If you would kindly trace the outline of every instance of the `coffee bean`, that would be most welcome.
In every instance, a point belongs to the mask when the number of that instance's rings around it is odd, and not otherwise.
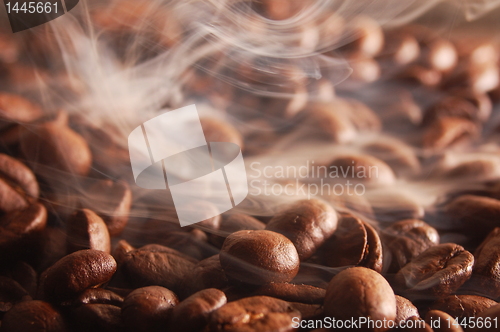
[[[441,38],[437,38],[422,47],[422,63],[432,68],[442,72],[446,72],[451,70],[457,65],[458,59],[457,52],[455,46],[449,41]]]
[[[476,317],[487,309],[496,305],[497,305],[497,302],[487,298],[479,296],[473,295],[450,295],[450,296],[440,299],[433,303],[430,308],[432,310],[439,310],[447,313],[452,317],[461,319],[465,317]]]
[[[412,302],[405,298],[397,295],[395,296],[396,300],[396,304],[397,312],[395,320],[396,325],[399,325],[406,320],[411,317],[420,317],[418,310],[412,303]]]
[[[347,54],[351,57],[354,57],[364,55],[370,57],[377,55],[382,49],[384,42],[384,35],[379,23],[369,17],[360,15],[349,21],[346,27],[346,36],[348,36],[355,39],[351,42],[343,46],[339,50],[343,53]]]
[[[183,288],[183,295],[189,295],[207,288],[214,288],[222,290],[228,286],[229,281],[221,266],[219,255],[214,255],[197,263],[186,278],[184,279]]]
[[[291,302],[297,302],[307,304],[323,304],[326,292],[325,289],[303,284],[281,283],[270,283],[257,288],[251,293],[254,295],[268,296]]]
[[[462,118],[450,117],[442,117],[435,120],[425,131],[423,135],[422,142],[423,147],[429,149],[441,150],[466,139],[469,139],[475,137],[478,131],[476,125],[470,121]]]
[[[476,328],[470,330],[474,332],[477,332],[485,330],[489,330],[493,331],[498,329],[497,321],[498,321],[500,314],[500,305],[496,304],[481,312],[477,317],[476,322],[483,321],[481,325],[476,323]]]
[[[367,155],[346,155],[342,156],[336,157],[329,163],[329,168],[330,172],[337,170],[339,176],[343,179],[353,180],[355,182],[364,183],[374,185],[382,185],[392,184],[395,180],[395,176],[391,168],[384,162],[374,157]]]
[[[326,294],[324,306],[326,315],[333,317],[339,320],[345,320],[356,319],[360,317],[368,317],[373,320],[386,320],[390,322],[394,322],[397,312],[396,299],[393,291],[388,282],[378,273],[370,269],[359,267],[354,267],[343,271],[336,275],[330,282]],[[389,328],[383,328],[381,329],[374,329],[374,331],[385,331]]]
[[[227,237],[220,252],[220,262],[224,271],[229,278],[252,284],[264,284],[270,282],[287,282],[293,279],[297,273],[299,268],[299,256],[295,247],[291,241],[281,234],[266,230],[247,230],[235,232]]]
[[[40,107],[28,100],[18,95],[2,92],[0,95],[0,121],[17,122],[31,123],[39,119],[43,116],[43,112]]]
[[[410,219],[397,222],[386,228],[382,233],[383,242],[391,254],[391,261],[389,269],[389,272],[396,272],[402,267],[431,246],[439,244],[439,235],[436,229],[433,228],[423,221],[414,219]]]
[[[88,188],[87,193],[89,200],[84,204],[90,209],[94,211],[102,217],[107,226],[111,236],[115,236],[121,233],[127,224],[132,199],[132,195],[129,186],[124,182],[114,182],[110,180],[103,180],[98,181]]]
[[[321,139],[325,139],[337,143],[345,143],[351,141],[356,136],[357,132],[353,124],[348,117],[346,113],[349,108],[347,104],[343,103],[338,103],[336,100],[328,103],[313,103],[306,106],[305,111],[296,115],[297,120],[305,116],[306,118],[301,121],[309,130],[308,137],[313,136]]]
[[[170,321],[168,325],[168,330],[177,331],[196,332],[202,330],[208,323],[211,313],[226,304],[226,296],[222,291],[212,288],[208,288],[194,294],[184,300],[172,310]]]
[[[309,304],[297,302],[289,302],[292,307],[298,311],[299,311],[303,320],[311,320],[322,319],[324,316],[323,305],[317,304]]]
[[[110,290],[105,289],[101,288],[91,288],[87,289],[80,294],[78,296],[73,302],[73,305],[90,304],[101,304],[110,305],[114,306],[121,307],[124,300],[124,298]]]
[[[417,64],[411,64],[405,68],[402,72],[398,74],[398,78],[409,81],[413,83],[430,87],[435,87],[440,84],[442,78],[442,74],[440,71]]]
[[[434,332],[463,332],[462,328],[457,322],[454,318],[447,313],[439,310],[431,310],[427,312],[425,317],[425,321],[430,325],[434,327]],[[441,327],[436,327],[439,325]]]
[[[32,299],[26,290],[18,283],[12,279],[6,277],[0,276],[0,317],[6,312],[8,311],[17,303],[25,301],[28,301]]]
[[[376,81],[380,78],[381,74],[381,69],[377,61],[371,58],[367,57],[362,57],[360,58],[356,58],[350,59],[349,64],[352,70],[353,70],[346,83],[351,81],[359,83],[371,83]]]
[[[32,266],[22,261],[18,261],[11,267],[7,275],[17,282],[33,297],[35,297],[37,289],[38,280],[38,276],[36,271],[34,270]]]
[[[316,199],[298,201],[292,204],[274,216],[266,226],[266,230],[273,231],[284,235],[291,240],[297,250],[300,259],[305,260],[312,256],[316,251],[335,231],[337,227],[337,216],[335,211],[328,203]]]
[[[449,117],[462,118],[472,121],[478,121],[479,111],[477,107],[471,102],[459,96],[450,96],[440,100],[436,103],[426,110],[423,118],[422,123],[424,126],[428,126],[438,119],[445,117]]]
[[[125,277],[133,287],[141,287],[153,285],[163,286],[176,291],[179,291],[184,280],[191,272],[195,265],[195,260],[173,249],[157,245],[150,245],[128,252],[125,256],[122,268]]]
[[[98,286],[110,280],[117,268],[116,263],[112,256],[101,251],[89,249],[77,251],[62,258],[52,266],[43,272],[40,278],[40,297],[47,300],[55,303],[71,299],[78,294],[89,288]]]
[[[219,230],[216,234],[209,234],[209,241],[214,245],[220,248],[228,235],[237,231],[244,230],[260,230],[265,229],[266,225],[260,221],[248,215],[244,214],[232,214],[228,216],[224,216],[221,220]],[[224,235],[219,235],[219,233],[223,233]]]
[[[123,331],[123,326],[121,320],[121,309],[116,306],[108,304],[84,304],[72,310],[71,314],[73,318],[77,330],[82,331],[111,332],[116,332]]]
[[[450,243],[446,243],[430,247],[412,260],[399,271],[396,276],[396,282],[406,296],[410,298],[425,298],[435,296],[440,297],[444,297],[454,292],[466,281],[470,278],[474,261],[473,255],[462,247],[458,245]]]
[[[0,154],[0,177],[16,191],[24,196],[28,196],[35,199],[39,197],[39,187],[34,174],[26,165],[15,159],[4,154]]]
[[[208,142],[228,142],[233,143],[237,145],[243,150],[243,140],[241,135],[236,128],[229,123],[215,118],[202,117],[200,120],[205,136]]]
[[[378,59],[387,60],[391,61],[391,65],[399,66],[408,64],[416,60],[420,53],[420,47],[415,37],[408,33],[397,30],[392,30],[390,31],[385,31],[384,46],[381,52],[378,56]]]
[[[425,210],[421,203],[410,193],[401,192],[396,189],[393,191],[385,191],[383,196],[377,193],[366,195],[372,206],[377,220],[387,222],[396,222],[405,219],[423,219],[425,214]]]
[[[367,233],[367,247],[365,252],[365,256],[359,265],[365,267],[369,268],[377,272],[381,273],[383,266],[383,255],[382,244],[378,234],[374,228],[367,223],[363,223]]]
[[[37,332],[41,331],[52,332],[61,332],[68,331],[62,315],[53,307],[48,303],[41,301],[25,301],[17,304],[10,310],[4,316],[1,327],[2,332],[17,332],[21,331],[26,332]]]
[[[75,212],[68,221],[67,227],[68,237],[67,235],[68,247],[68,252],[72,252],[84,249],[91,249],[103,251],[110,254],[110,239],[107,227],[103,220],[96,214],[92,211],[88,209],[82,209]]]
[[[420,170],[420,163],[413,150],[408,146],[399,141],[393,140],[383,140],[381,141],[367,144],[363,148],[366,152],[383,161],[388,164],[391,168],[398,176],[403,175],[409,175],[418,173]]]
[[[150,287],[139,288],[130,293],[125,299],[122,308],[122,319],[128,331],[164,331],[171,316],[173,308],[179,303],[177,297],[171,290],[158,286],[148,286]]]
[[[209,324],[209,331],[214,332],[228,332],[245,331],[252,332],[293,331],[293,318],[300,319],[300,313],[291,306],[288,302],[265,296],[254,296],[228,303],[212,313]]]
[[[137,249],[132,246],[125,240],[119,240],[117,244],[112,253],[112,255],[116,261],[118,266],[122,264],[125,259],[127,253],[131,251]]]

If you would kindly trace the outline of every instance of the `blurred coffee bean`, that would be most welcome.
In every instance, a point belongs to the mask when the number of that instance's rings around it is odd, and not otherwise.
[[[299,266],[299,256],[295,247],[291,241],[281,234],[266,230],[245,230],[233,233],[226,238],[220,253],[220,262],[224,271],[229,278],[234,279],[251,284],[264,284],[270,282],[288,282],[292,280],[298,272]]]
[[[348,106],[344,103],[339,103],[334,101],[329,103],[313,103],[308,105],[305,110],[297,115],[297,119],[303,116],[307,117],[301,121],[305,127],[312,133],[308,134],[322,139],[326,139],[336,143],[345,143],[350,141],[355,137],[357,133],[354,125],[347,115]]]
[[[478,132],[477,126],[472,122],[466,119],[454,117],[440,117],[434,121],[431,125],[427,127],[423,134],[422,143],[423,147],[429,149],[441,150],[450,146],[463,140],[472,138],[476,136]]]
[[[47,300],[55,303],[71,299],[79,293],[89,288],[96,287],[110,280],[117,268],[116,262],[111,255],[97,250],[88,249],[75,252],[64,257],[42,273],[40,280],[40,297]]]
[[[397,285],[405,296],[411,299],[415,299],[433,297],[444,297],[456,291],[460,286],[470,278],[474,261],[473,255],[462,247],[458,245],[450,243],[440,244],[441,245],[432,246],[413,259],[398,272],[395,279]]]
[[[383,185],[392,184],[395,180],[395,176],[391,168],[384,162],[374,157],[367,155],[356,155],[346,155],[335,157],[329,164],[329,171],[336,173],[338,177],[344,180],[352,180],[355,182],[377,185]]]
[[[253,5],[258,9],[260,13],[266,17],[272,20],[285,20],[290,18],[297,14],[302,10],[308,5],[308,1],[300,2],[291,2],[284,0],[266,0],[262,1],[253,1]]]
[[[305,260],[312,256],[316,251],[335,231],[337,227],[337,215],[334,209],[330,205],[323,201],[316,199],[298,201],[290,205],[274,216],[266,226],[266,230],[273,231],[284,235],[291,240],[297,250],[300,260]]]
[[[0,319],[4,313],[9,311],[15,304],[20,302],[32,300],[32,297],[28,293],[19,283],[12,279],[0,275]]]
[[[354,58],[349,61],[349,65],[352,69],[352,73],[348,79],[350,81],[366,83],[371,83],[376,81],[380,78],[381,74],[381,69],[377,61],[371,58],[364,58]]]
[[[418,317],[420,316],[417,308],[413,305],[411,301],[405,298],[398,295],[395,295],[397,312],[395,320],[396,325],[399,325],[406,320],[411,317]]]
[[[71,311],[71,315],[74,323],[78,331],[115,332],[123,331],[123,326],[121,320],[121,308],[114,305],[106,304],[83,304]]]
[[[260,230],[265,229],[266,225],[260,221],[248,215],[244,214],[230,214],[232,215],[224,216],[221,218],[219,230],[216,234],[209,234],[209,241],[220,249],[225,239],[228,235],[237,231],[244,230]]]
[[[308,304],[297,302],[289,302],[289,303],[295,310],[299,311],[301,316],[302,320],[312,320],[321,319],[324,317],[323,306],[319,304]]]
[[[241,135],[235,127],[228,122],[213,118],[203,117],[200,120],[207,142],[228,142],[233,143],[239,146],[243,151],[243,139]]]
[[[88,200],[85,205],[90,209],[94,211],[102,217],[108,228],[110,236],[115,236],[121,233],[127,224],[132,198],[131,191],[128,184],[124,182],[114,182],[110,180],[103,180],[98,181],[88,188],[87,193],[87,198]]]
[[[324,301],[326,291],[324,289],[308,285],[287,283],[269,283],[258,288],[251,293],[254,295],[268,296],[291,302],[296,302],[308,304],[322,304]]]
[[[477,317],[476,323],[476,327],[470,330],[474,332],[479,332],[484,330],[488,330],[493,331],[498,329],[497,321],[499,320],[500,314],[500,305],[496,304],[481,312]],[[477,324],[478,321],[482,321],[482,324]]]
[[[191,272],[195,265],[196,261],[190,257],[179,252],[173,249],[158,245],[149,245],[131,251],[126,254],[121,268],[127,280],[135,287],[141,287],[153,285],[157,285],[166,287],[175,291],[179,290],[183,281]]]
[[[448,89],[452,87],[466,87],[477,93],[485,93],[496,90],[500,83],[500,71],[498,65],[495,63],[485,63],[478,65],[473,65],[469,64],[461,68],[451,75],[444,83],[444,88]]]
[[[112,255],[116,261],[118,266],[122,264],[125,259],[127,253],[131,251],[137,249],[132,246],[125,240],[120,240],[116,245],[113,251],[112,250]]]
[[[357,130],[365,132],[366,131],[372,131],[377,132],[381,130],[381,122],[379,118],[377,113],[367,105],[359,100],[348,98],[343,99],[337,98],[336,102],[341,111],[344,107],[345,108],[344,112],[349,118]]]
[[[338,50],[351,57],[362,56],[372,57],[378,54],[382,49],[384,42],[384,35],[379,23],[367,16],[358,15],[353,19],[346,23],[345,37],[350,41]]]
[[[32,166],[36,173],[48,181],[61,181],[55,177],[54,173],[48,170],[53,168],[66,173],[77,175],[85,175],[89,172],[92,162],[92,157],[87,143],[81,136],[68,127],[68,117],[66,113],[60,112],[54,119],[30,126],[24,135],[21,144],[22,152]]]
[[[102,304],[111,305],[119,307],[123,304],[124,298],[110,290],[105,289],[101,288],[91,288],[87,289],[80,294],[78,296],[72,303],[77,306],[83,304]]]
[[[452,316],[447,313],[440,310],[431,310],[427,312],[425,317],[425,321],[430,325],[434,327],[434,332],[463,332],[462,328]],[[440,327],[438,329],[438,323]]]
[[[194,294],[184,300],[172,310],[171,318],[168,324],[168,330],[175,331],[197,332],[203,329],[208,323],[211,313],[226,304],[227,300],[225,295],[222,291],[212,288],[208,288]]]
[[[447,72],[453,69],[457,65],[458,61],[458,56],[457,51],[455,47],[450,41],[440,38],[436,38],[436,39],[421,47],[422,50],[421,61],[424,65],[442,72]]]
[[[487,298],[479,296],[473,295],[450,295],[450,296],[440,299],[433,303],[430,308],[432,310],[439,310],[447,313],[454,318],[461,319],[467,317],[477,317],[481,313],[493,306],[497,305],[497,302]]]
[[[415,37],[408,33],[394,29],[396,30],[385,31],[384,46],[380,54],[378,55],[378,59],[386,60],[390,61],[390,66],[400,66],[408,64],[416,60],[420,53],[420,47]]]
[[[326,294],[324,306],[326,315],[341,320],[359,319],[359,317],[366,317],[376,321],[383,320],[394,323],[397,313],[397,307],[394,293],[388,282],[378,273],[370,269],[359,267],[354,267],[343,271],[336,275],[330,282]],[[385,331],[389,329],[384,327],[380,329],[373,329],[373,331]]]
[[[471,103],[476,107],[477,111],[475,114],[476,118],[481,122],[485,122],[489,119],[492,112],[493,107],[492,102],[490,98],[487,94],[481,93],[467,88],[463,89],[459,88],[450,91],[451,94],[463,98]]]
[[[43,116],[43,112],[39,106],[24,98],[20,96],[3,92],[0,95],[0,123],[4,122],[23,123],[30,123],[35,121],[39,119]]]
[[[67,230],[68,234],[67,238],[68,244],[68,252],[72,252],[84,249],[91,249],[103,251],[110,254],[110,239],[107,227],[103,220],[96,214],[92,211],[88,209],[82,209],[75,212],[68,221],[67,226]]]
[[[0,178],[15,190],[23,196],[29,196],[28,200],[38,198],[39,194],[39,190],[38,183],[34,174],[29,168],[19,161],[4,154],[0,154]],[[5,208],[2,210],[6,211]]]
[[[389,250],[391,259],[390,265],[388,271],[390,273],[395,273],[409,262],[415,257],[430,247],[439,244],[440,239],[437,230],[421,220],[410,219],[408,220],[403,220],[395,223],[383,230],[381,234],[385,247]]]
[[[397,78],[405,80],[409,80],[410,82],[420,84],[429,87],[436,87],[441,82],[442,78],[442,73],[435,69],[427,68],[421,65],[417,64],[411,64],[404,69],[401,73],[398,73]]]
[[[14,258],[18,255],[22,255],[26,253],[34,254],[31,250],[35,248],[40,237],[46,226],[47,220],[47,210],[40,204],[36,203],[22,210],[17,210],[6,214],[0,217],[0,261],[4,259],[10,260]]]
[[[222,289],[226,288],[228,284],[228,280],[221,266],[219,255],[215,255],[197,263],[186,278],[184,279],[183,294],[189,295],[207,288],[211,288]]]
[[[450,161],[448,166],[446,160],[443,161],[443,164],[438,166],[438,168],[433,175],[437,178],[471,180],[476,181],[494,179],[498,178],[500,175],[500,159],[496,158],[490,158],[487,156],[476,156],[478,157],[468,158],[463,161],[456,162]]]
[[[385,140],[378,142],[370,143],[362,147],[364,150],[371,155],[387,163],[398,176],[417,174],[420,170],[420,163],[413,149],[403,143],[403,142],[395,140]]]
[[[158,286],[151,286],[136,289],[126,297],[122,307],[121,317],[127,331],[146,331],[151,332],[160,331],[164,331],[171,316],[173,308],[179,303],[177,297],[173,292],[166,288]]]
[[[425,112],[422,122],[423,126],[428,126],[438,119],[444,117],[448,117],[463,118],[474,122],[479,120],[479,110],[473,103],[469,101],[464,98],[457,96],[450,96],[440,100],[436,103],[432,105]]]
[[[42,331],[47,332],[63,332],[68,331],[64,320],[61,314],[53,307],[48,303],[41,301],[25,301],[17,304],[10,310],[6,313],[2,321],[1,330],[3,332],[38,332]]]
[[[17,282],[33,297],[35,297],[37,289],[38,283],[38,277],[37,273],[32,266],[22,261],[18,261],[11,267],[6,275],[10,277]]]
[[[331,200],[333,203],[334,208],[342,210],[346,208],[351,210],[356,213],[360,214],[366,217],[372,218],[374,217],[374,213],[370,203],[364,196],[358,195],[349,195],[349,193],[345,193],[342,195],[335,195],[331,196]]]
[[[208,330],[212,332],[234,332],[238,331],[259,332],[286,331],[290,331],[294,328],[292,319],[300,319],[300,312],[295,309],[287,302],[267,296],[254,296],[228,303],[212,313],[209,324]]]

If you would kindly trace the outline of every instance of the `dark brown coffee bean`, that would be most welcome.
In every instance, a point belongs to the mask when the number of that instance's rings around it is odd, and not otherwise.
[[[385,31],[385,41],[383,49],[377,58],[384,60],[389,60],[392,66],[393,65],[399,66],[408,64],[417,59],[420,53],[420,47],[415,37],[408,33],[397,30]]]
[[[35,176],[31,170],[25,165],[19,161],[15,159],[4,154],[0,154],[0,177],[15,190],[24,196],[29,196],[36,199],[39,195],[39,189],[37,181]]]
[[[441,81],[443,76],[441,72],[435,69],[426,67],[418,64],[411,64],[404,69],[398,76],[398,78],[426,86],[431,87],[436,87]]]
[[[400,296],[396,295],[396,302],[397,312],[395,320],[395,324],[399,325],[406,320],[411,317],[420,317],[418,310],[412,303],[412,302],[405,298]]]
[[[209,239],[211,243],[220,248],[228,235],[237,231],[244,230],[260,230],[265,229],[266,225],[260,221],[248,215],[244,214],[230,214],[232,215],[222,217],[220,224],[219,231],[213,234],[209,234]]]
[[[289,302],[291,306],[295,309],[300,312],[302,320],[311,320],[322,319],[324,316],[323,305],[317,304],[309,304],[297,302]]]
[[[450,243],[446,243],[430,247],[412,260],[399,271],[396,276],[396,282],[406,296],[410,298],[426,298],[430,296],[444,297],[454,292],[466,281],[470,278],[474,261],[473,255],[462,247],[458,245]]]
[[[423,221],[414,219],[410,219],[397,222],[386,228],[381,234],[385,245],[391,254],[391,260],[389,270],[389,272],[396,272],[417,256],[430,247],[439,244],[440,239],[437,230],[427,224]]]
[[[103,220],[96,214],[92,211],[88,209],[83,209],[81,210],[75,211],[68,221],[67,226],[67,230],[68,234],[67,238],[68,244],[68,252],[72,252],[84,249],[91,249],[103,251],[110,254],[110,239],[107,227]]]
[[[78,331],[114,332],[123,331],[123,326],[121,320],[121,311],[120,307],[108,304],[84,304],[72,310],[71,314]]]
[[[90,304],[103,304],[116,306],[120,308],[124,300],[124,298],[110,290],[105,289],[101,288],[91,288],[87,289],[80,294],[78,296],[73,302],[73,305]]]
[[[323,304],[326,292],[325,289],[303,284],[279,283],[269,283],[258,288],[251,293],[254,295],[268,296],[291,302],[297,302],[307,304]]]
[[[243,150],[243,140],[241,135],[234,126],[233,126],[228,122],[212,118],[202,117],[200,120],[205,136],[208,142],[228,142],[233,143],[237,145]]]
[[[5,215],[0,218],[0,260],[5,259],[10,259],[16,254],[25,252],[32,247],[46,227],[47,219],[47,210],[40,204],[36,203],[24,209],[11,212]]]
[[[163,287],[157,286],[148,286],[150,287],[139,288],[130,293],[125,299],[122,308],[122,319],[128,331],[164,331],[171,316],[173,308],[178,304],[177,296],[171,291]]]
[[[0,317],[4,313],[10,310],[15,304],[19,302],[28,301],[32,299],[28,293],[19,283],[12,279],[0,275]]]
[[[168,330],[175,331],[197,332],[203,329],[208,323],[211,313],[226,304],[227,300],[225,295],[222,291],[212,288],[208,288],[192,295],[183,301],[172,310],[172,314],[168,326]]]
[[[128,252],[125,256],[122,268],[125,278],[135,287],[140,287],[154,285],[163,286],[176,291],[180,289],[184,279],[190,274],[195,265],[195,260],[173,249],[157,245],[150,245]]]
[[[300,259],[305,260],[312,256],[316,251],[335,231],[337,227],[337,215],[334,209],[330,205],[323,201],[316,199],[298,201],[292,204],[274,216],[266,226],[266,230],[273,231],[284,235],[291,240],[297,250]]]
[[[125,240],[121,239],[123,240],[118,241],[118,242],[112,253],[112,255],[115,259],[119,267],[122,264],[125,259],[127,253],[136,249]]]
[[[367,234],[367,247],[365,252],[365,256],[359,265],[365,267],[369,268],[377,272],[381,273],[383,266],[383,253],[382,244],[378,234],[376,230],[372,226],[365,222],[364,224]]]
[[[469,139],[477,135],[478,129],[474,123],[466,119],[454,117],[442,117],[437,119],[429,126],[428,126],[423,135],[422,144],[424,148],[440,150],[448,147],[465,139]]]
[[[87,195],[89,199],[84,205],[98,214],[102,217],[108,228],[110,236],[115,236],[121,233],[127,224],[132,198],[131,190],[126,182],[114,182],[110,180],[103,180],[95,183],[87,189]]]
[[[346,114],[349,108],[345,103],[339,103],[336,101],[326,103],[313,103],[305,107],[305,112],[298,113],[297,118],[305,115],[306,119],[302,121],[311,133],[308,134],[319,138],[328,140],[337,143],[345,143],[353,140],[357,133],[353,123],[350,120]]]
[[[110,280],[117,268],[116,262],[112,256],[101,251],[89,249],[75,252],[64,257],[41,274],[40,283],[41,298],[56,302],[68,300],[87,289],[92,287],[96,287]]]
[[[357,319],[360,317],[368,317],[373,320],[385,320],[393,323],[396,318],[397,311],[396,300],[394,293],[388,282],[378,273],[370,269],[362,267],[354,267],[343,271],[336,275],[330,282],[327,291],[324,306],[326,315],[341,320]],[[387,331],[388,327],[380,329],[375,329],[372,331]]]
[[[219,255],[214,255],[197,263],[186,278],[185,277],[183,288],[183,295],[189,295],[207,288],[215,288],[221,290],[227,287],[229,282],[226,275],[221,267]]]
[[[407,193],[394,190],[395,191],[386,192],[382,195],[376,194],[372,195],[368,193],[367,196],[372,206],[377,220],[388,222],[394,222],[405,219],[423,219],[425,214],[425,210],[421,203],[412,195]]]
[[[367,155],[346,155],[337,157],[332,160],[329,165],[329,172],[336,172],[341,179],[347,179],[362,183],[377,185],[383,185],[392,184],[395,180],[395,176],[391,168],[384,162],[374,157]]]
[[[439,310],[447,313],[452,317],[460,319],[466,317],[476,317],[487,309],[493,306],[497,305],[497,302],[487,298],[479,296],[473,295],[450,295],[450,296],[440,299],[435,302],[430,306],[431,310]]]
[[[8,275],[14,280],[18,282],[32,297],[35,297],[37,289],[38,281],[38,277],[37,273],[32,266],[22,261],[18,261],[10,270]]]
[[[293,331],[293,323],[292,319],[300,319],[300,312],[296,310],[287,302],[277,299],[265,296],[255,296],[228,303],[211,314],[209,325],[209,331],[214,332],[230,332],[243,331],[254,332]]]
[[[34,104],[28,100],[20,96],[12,94],[6,93],[0,93],[0,120],[12,122],[19,122],[30,123],[37,120],[43,116],[43,112],[40,107]]]
[[[493,331],[498,330],[498,321],[500,318],[500,305],[496,304],[481,312],[477,317],[476,323],[476,327],[470,330],[474,332],[479,332],[484,330],[488,330]],[[483,321],[480,326],[479,321]]]
[[[426,110],[422,122],[423,126],[428,126],[438,119],[444,117],[450,117],[463,118],[472,121],[478,121],[478,115],[479,111],[477,107],[471,102],[462,97],[456,96],[450,96],[438,101]]]
[[[8,182],[1,178],[0,179],[0,211],[6,213],[22,209],[25,209],[28,205],[27,201],[23,194],[16,191]]]
[[[62,332],[67,331],[66,325],[61,314],[48,303],[41,301],[25,301],[17,304],[8,312],[4,316],[1,327],[2,332],[17,332],[21,331],[26,332],[38,332],[42,331],[47,332]]]
[[[49,169],[56,168],[57,170],[77,175],[85,175],[89,172],[92,161],[91,153],[87,144],[81,136],[69,128],[67,124],[67,114],[63,113],[59,113],[59,115],[53,120],[34,125],[24,134],[21,144],[23,154],[33,166],[36,173],[49,181],[55,181],[52,169],[49,173]]]
[[[334,207],[346,208],[353,211],[366,217],[372,218],[374,217],[374,213],[370,203],[364,196],[352,195],[348,195],[346,192],[342,195],[333,195],[331,198]]]
[[[336,101],[340,107],[344,108],[346,114],[356,128],[360,131],[380,131],[381,127],[381,122],[376,112],[369,107],[365,104],[358,100],[349,98],[343,99],[338,98]]]
[[[252,284],[263,284],[271,282],[288,282],[292,280],[298,272],[299,266],[299,256],[295,247],[291,241],[281,234],[266,230],[253,230],[248,231],[239,231],[232,234],[227,237],[220,252],[220,262],[224,271],[229,278]]]
[[[366,152],[383,161],[389,165],[396,174],[403,175],[416,174],[420,169],[420,163],[414,152],[410,147],[399,141],[393,140],[384,140],[377,142],[368,144],[363,147]]]
[[[462,327],[458,324],[454,318],[447,313],[439,310],[431,310],[427,312],[425,317],[425,321],[430,325],[434,327],[434,332],[463,332]]]
[[[500,161],[485,156],[484,158],[479,157],[474,160],[467,160],[450,165],[451,166],[446,165],[446,160],[444,161],[444,165],[440,165],[441,170],[438,168],[435,173],[436,178],[471,180],[477,180],[475,181],[492,179],[496,178],[500,173]]]

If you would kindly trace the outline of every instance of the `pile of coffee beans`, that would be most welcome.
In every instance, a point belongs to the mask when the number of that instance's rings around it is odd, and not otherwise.
[[[296,65],[283,58],[274,81],[255,64],[243,63],[227,74],[250,86],[258,82],[263,90],[267,84],[290,98],[255,95],[198,69],[213,66],[200,60],[185,75],[182,96],[201,99],[224,111],[227,117],[202,117],[201,122],[207,141],[233,142],[241,146],[244,156],[269,158],[276,142],[295,140],[319,151],[328,167],[376,168],[378,176],[362,178],[348,174],[342,179],[366,186],[366,195],[319,195],[282,204],[267,215],[232,210],[188,227],[180,227],[169,191],[146,191],[135,186],[123,135],[116,124],[92,122],[80,112],[58,108],[34,93],[35,78],[57,77],[64,92],[79,94],[55,62],[54,38],[26,35],[22,41],[0,33],[0,90],[0,332],[130,331],[263,332],[353,330],[372,331],[473,331],[500,330],[500,155],[499,140],[500,44],[486,40],[463,41],[449,38],[418,24],[385,31],[375,20],[361,15],[347,22],[331,11],[314,26],[304,28],[303,48],[317,49],[328,39],[339,41],[335,52],[322,49],[322,57],[343,56],[355,72],[338,86],[326,73],[322,79],[306,77]],[[143,51],[143,62],[181,43],[188,33],[170,11],[127,0],[89,14],[124,66],[130,51],[124,40],[136,33],[144,16],[156,14],[142,36],[156,46]],[[255,13],[274,20],[288,19],[304,8],[291,1],[269,0],[252,2]],[[26,54],[35,55],[37,61],[29,62]],[[245,124],[229,120],[237,117]],[[280,85],[282,78],[291,84]]]

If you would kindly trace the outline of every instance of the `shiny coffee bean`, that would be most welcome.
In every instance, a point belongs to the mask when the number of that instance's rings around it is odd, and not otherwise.
[[[30,202],[37,198],[39,194],[39,189],[37,181],[32,171],[22,163],[11,157],[4,154],[0,154],[0,211],[9,212],[19,209],[26,208]]]
[[[396,300],[397,313],[396,315],[395,322],[398,326],[399,325],[406,320],[411,317],[420,317],[418,310],[412,303],[411,301],[403,297],[397,295],[395,296]]]
[[[395,322],[397,312],[397,308],[396,299],[393,291],[388,282],[378,273],[370,269],[359,267],[354,267],[343,271],[336,275],[330,282],[327,291],[324,306],[326,315],[342,320],[356,319],[360,317],[368,317],[373,320],[383,320]],[[383,328],[381,329],[375,329],[372,331],[385,331],[389,328]]]
[[[298,201],[292,204],[274,216],[266,226],[266,230],[273,231],[284,235],[291,240],[297,250],[300,259],[305,260],[312,256],[316,251],[335,231],[337,227],[337,215],[334,209],[330,205],[323,201],[316,199]]]
[[[436,229],[435,229],[423,221],[414,219],[407,220],[403,220],[395,223],[383,230],[382,235],[383,241],[386,247],[391,252],[391,260],[389,270],[389,272],[396,272],[421,253],[430,247],[439,244],[439,235]]]
[[[81,210],[75,211],[68,221],[67,226],[67,230],[68,234],[67,238],[68,244],[68,252],[72,252],[84,249],[91,249],[103,251],[110,254],[110,239],[107,227],[103,220],[95,213],[88,209],[83,209]]]
[[[41,301],[27,301],[16,304],[10,311],[6,313],[2,321],[1,330],[3,332],[38,332],[42,331],[47,332],[63,332],[68,331],[67,327],[62,315],[53,307],[48,303]]]
[[[136,249],[125,240],[121,239],[123,240],[118,241],[118,242],[113,250],[112,255],[116,261],[119,267],[122,264],[125,259],[127,253],[131,251]]]
[[[107,304],[83,304],[78,307],[71,310],[71,315],[75,326],[78,331],[115,332],[123,331],[123,325],[121,319],[121,310],[118,306]]]
[[[179,302],[176,295],[168,289],[158,286],[150,286],[139,288],[130,293],[125,299],[122,308],[121,318],[128,331],[147,331],[151,332],[160,331],[164,331],[172,314],[172,310]]]
[[[216,234],[209,234],[209,242],[220,248],[228,235],[237,231],[244,230],[260,230],[265,229],[266,225],[260,221],[248,215],[244,214],[232,214],[221,218],[219,230]]]
[[[295,302],[307,304],[323,304],[326,292],[325,289],[303,284],[281,283],[269,283],[258,288],[251,293],[254,295],[268,296],[291,302]]]
[[[52,266],[43,272],[40,278],[40,297],[49,301],[56,303],[71,299],[78,294],[89,288],[96,287],[110,280],[117,268],[116,263],[112,256],[104,252],[90,249],[77,251],[62,258]]]
[[[412,298],[444,297],[454,292],[466,281],[470,278],[474,261],[473,255],[462,247],[458,245],[450,243],[446,243],[430,247],[412,260],[399,271],[396,276],[396,282],[406,296]]]
[[[431,310],[439,310],[447,313],[454,318],[475,317],[489,308],[497,305],[497,302],[487,298],[479,296],[473,295],[450,295],[450,296],[440,299],[435,302],[430,306]]]
[[[91,288],[87,289],[80,294],[78,296],[73,302],[73,305],[90,304],[103,304],[116,306],[120,308],[124,300],[124,298],[110,290],[105,289],[101,288]]]
[[[249,231],[239,231],[232,234],[227,237],[220,252],[220,262],[224,271],[229,278],[243,282],[253,284],[263,284],[271,282],[288,282],[292,280],[298,272],[299,266],[299,256],[295,247],[291,241],[281,234],[266,230],[251,230]]]
[[[202,330],[208,323],[211,313],[226,304],[227,300],[225,295],[222,291],[212,288],[207,288],[192,295],[183,301],[173,309],[168,326],[167,330],[177,331],[196,332]]]
[[[228,303],[211,314],[208,330],[212,332],[235,332],[239,331],[258,332],[289,331],[293,331],[293,321],[294,317],[300,319],[300,312],[295,309],[287,302],[277,299],[265,296],[254,296]]]

